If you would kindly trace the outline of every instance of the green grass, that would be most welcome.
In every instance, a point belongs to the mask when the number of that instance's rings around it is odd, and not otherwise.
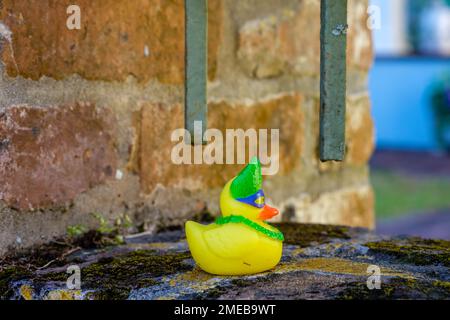
[[[374,170],[371,174],[371,179],[374,189],[376,197],[376,201],[375,205],[377,217],[383,219],[409,214],[425,212],[446,208],[450,208],[450,179],[405,176],[384,171]]]

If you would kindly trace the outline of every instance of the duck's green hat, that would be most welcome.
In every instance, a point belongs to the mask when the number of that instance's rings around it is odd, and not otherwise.
[[[259,161],[257,157],[253,157],[249,164],[243,169],[233,181],[230,188],[233,198],[238,199],[245,198],[250,196],[254,194],[262,188],[262,179],[261,166]]]

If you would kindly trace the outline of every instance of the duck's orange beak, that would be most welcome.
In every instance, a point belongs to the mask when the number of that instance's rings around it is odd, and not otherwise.
[[[260,212],[259,217],[262,220],[268,220],[279,214],[279,213],[278,209],[265,205],[262,211]]]

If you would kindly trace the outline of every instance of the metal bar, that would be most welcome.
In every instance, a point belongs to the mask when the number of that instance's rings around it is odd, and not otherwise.
[[[347,0],[321,0],[321,64],[320,99],[320,157],[321,161],[343,161],[345,154],[345,123],[346,101],[346,58],[347,36]]]
[[[207,127],[207,43],[208,23],[207,14],[208,5],[207,0],[185,0],[185,18],[186,23],[185,34],[186,51],[185,92],[185,128],[190,132],[193,144],[203,144],[203,134]]]

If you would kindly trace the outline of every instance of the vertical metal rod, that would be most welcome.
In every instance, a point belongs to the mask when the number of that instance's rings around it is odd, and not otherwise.
[[[346,58],[347,36],[347,0],[321,0],[321,70],[320,93],[320,157],[321,161],[343,161],[345,154],[345,124],[346,102]]]
[[[203,144],[203,134],[207,127],[207,52],[208,20],[208,0],[185,0],[185,16],[186,26],[185,30],[186,56],[185,60],[186,64],[185,79],[185,128],[190,132],[193,144]]]

